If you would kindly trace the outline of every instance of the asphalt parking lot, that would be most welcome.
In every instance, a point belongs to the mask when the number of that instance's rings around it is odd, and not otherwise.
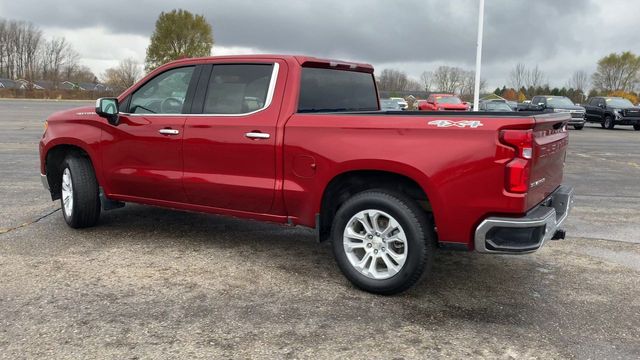
[[[430,279],[397,297],[380,297],[354,289],[340,273],[327,244],[316,244],[311,230],[135,205],[104,213],[98,227],[79,231],[67,228],[58,208],[40,184],[37,145],[45,118],[50,112],[86,103],[0,100],[0,325],[0,358],[177,358],[430,358],[439,357],[640,359],[640,133],[624,126],[610,131],[591,124],[581,131],[571,130],[565,182],[576,187],[576,206],[566,225],[568,240],[552,242],[535,254],[523,256],[495,256],[439,251]]]

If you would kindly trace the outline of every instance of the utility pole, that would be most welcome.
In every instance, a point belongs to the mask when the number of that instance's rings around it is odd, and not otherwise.
[[[477,49],[476,56],[475,77],[474,92],[473,111],[478,111],[481,73],[481,61],[482,51],[483,31],[484,9],[484,0],[479,0],[478,30],[477,37]]]

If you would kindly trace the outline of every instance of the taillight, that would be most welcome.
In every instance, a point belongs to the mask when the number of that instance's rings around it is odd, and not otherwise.
[[[533,135],[532,130],[502,130],[500,133],[500,141],[506,145],[514,148],[516,154],[513,160],[509,161],[506,165],[505,172],[505,187],[507,191],[515,193],[524,193],[528,191],[530,174],[531,161],[533,154]]]

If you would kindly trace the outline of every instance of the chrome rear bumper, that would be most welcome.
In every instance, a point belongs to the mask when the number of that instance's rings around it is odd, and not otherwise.
[[[490,217],[484,220],[476,229],[474,243],[476,251],[482,253],[513,254],[524,254],[536,251],[547,241],[551,239],[566,219],[573,205],[573,187],[561,186],[538,206],[528,212],[525,216],[518,218],[496,217]]]

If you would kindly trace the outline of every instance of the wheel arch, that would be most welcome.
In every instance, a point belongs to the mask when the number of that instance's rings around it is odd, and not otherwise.
[[[86,146],[76,143],[63,142],[50,146],[47,150],[44,156],[43,169],[46,175],[51,194],[52,200],[56,200],[60,198],[61,194],[61,187],[62,163],[69,154],[73,154],[77,156],[87,158],[91,163],[97,178],[98,174],[96,164],[94,160],[95,156],[92,156],[91,153]]]
[[[342,203],[352,196],[360,192],[373,189],[384,189],[403,193],[416,201],[424,211],[432,216],[435,225],[439,212],[434,190],[430,191],[429,181],[425,176],[421,178],[417,176],[418,170],[411,168],[416,171],[398,171],[398,169],[362,168],[345,170],[336,174],[326,185],[323,190],[319,208],[316,218],[316,229],[319,242],[328,239],[335,214]]]

